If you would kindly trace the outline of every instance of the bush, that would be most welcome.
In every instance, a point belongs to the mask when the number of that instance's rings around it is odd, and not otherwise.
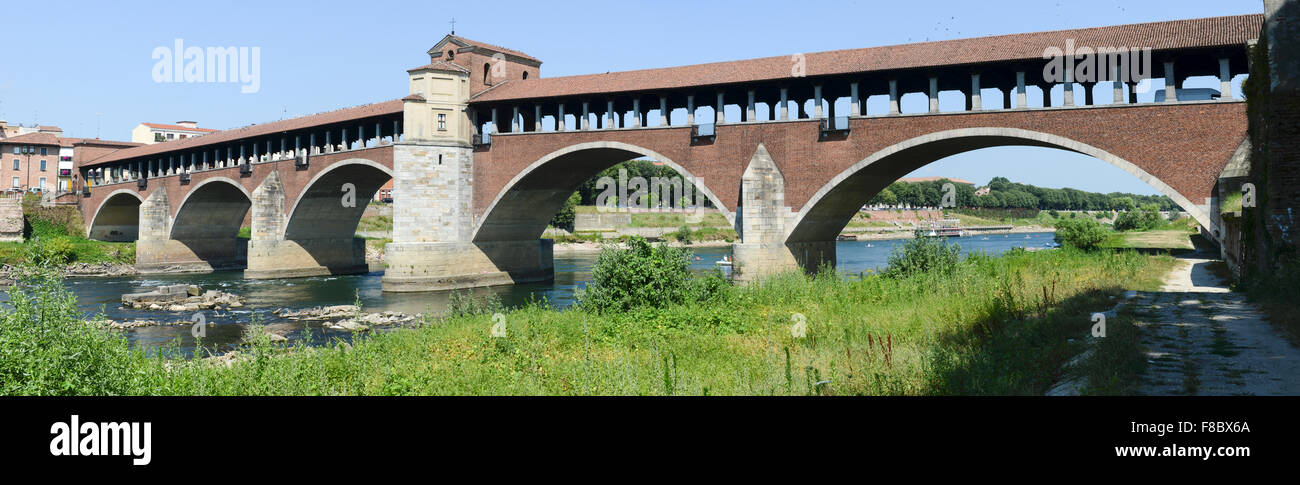
[[[1106,239],[1108,231],[1094,219],[1079,218],[1061,220],[1056,225],[1055,240],[1059,243],[1081,249],[1089,250],[1095,248]]]
[[[0,313],[0,395],[117,395],[142,392],[135,387],[157,371],[148,367],[149,361],[130,348],[125,338],[118,334],[103,331],[93,322],[85,321],[77,306],[77,298],[63,284],[57,273],[24,267],[16,285],[8,290],[10,310]]]
[[[77,249],[71,242],[64,238],[53,237],[49,238],[36,237],[29,242],[26,249],[25,263],[37,267],[61,267],[74,260],[76,255]]]
[[[691,229],[683,225],[674,232],[670,234],[673,239],[683,244],[692,244],[692,233]]]
[[[922,273],[934,272],[941,274],[949,274],[955,269],[960,260],[960,246],[956,244],[948,244],[942,237],[918,236],[893,249],[888,260],[888,266],[884,272],[886,276],[899,277]]]
[[[579,303],[583,308],[599,312],[619,312],[642,306],[658,307],[706,298],[712,295],[702,293],[711,290],[710,284],[695,282],[689,270],[690,252],[682,248],[669,247],[665,244],[652,245],[642,237],[635,236],[627,238],[625,248],[611,245],[604,246],[592,270],[592,281],[579,296]]]

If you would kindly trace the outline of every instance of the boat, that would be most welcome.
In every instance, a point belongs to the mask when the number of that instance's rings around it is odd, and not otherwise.
[[[724,256],[723,258],[715,262],[715,265],[724,266],[732,266],[733,262],[730,260],[728,256]]]

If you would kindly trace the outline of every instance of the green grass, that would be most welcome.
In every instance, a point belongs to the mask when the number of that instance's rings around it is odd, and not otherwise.
[[[39,239],[45,246],[58,246],[69,263],[81,262],[88,263],[112,263],[133,264],[135,260],[135,242],[106,242],[89,239],[83,236],[84,230],[80,214],[75,207],[67,206],[41,207],[39,196],[24,197],[23,206],[25,221],[25,242],[10,242],[0,243],[0,264],[20,265],[28,262],[30,244]]]
[[[704,214],[700,222],[690,223],[685,222],[687,213],[681,212],[640,212],[630,213],[630,223],[628,227],[644,228],[653,227],[678,227],[685,225],[692,227],[726,227],[730,225],[724,216],[716,211],[711,211]],[[577,206],[575,209],[577,214],[592,214],[597,213],[597,206]]]
[[[230,367],[171,357],[154,360],[126,350],[126,342],[112,333],[78,333],[65,344],[29,360],[23,352],[38,352],[21,339],[38,313],[31,305],[12,313],[0,329],[0,383],[0,394],[169,394],[230,395],[514,394],[857,395],[1040,394],[1055,380],[1064,361],[1081,350],[1091,313],[1111,306],[1109,297],[1128,289],[1154,289],[1174,261],[1167,256],[1064,250],[1045,252],[1014,251],[997,258],[972,256],[948,276],[922,274],[905,278],[780,275],[749,286],[728,289],[711,301],[601,315],[577,309],[558,311],[535,304],[505,312],[506,338],[491,338],[492,316],[483,314],[427,320],[423,326],[372,335],[351,344],[277,346],[264,341],[243,350],[246,359]],[[805,338],[795,338],[790,331],[799,314],[808,326]],[[61,285],[46,285],[35,298],[58,298]],[[82,366],[87,351],[93,352],[96,366]],[[34,382],[20,376],[53,376]],[[42,329],[79,328],[65,324]]]
[[[1109,248],[1148,249],[1190,250],[1195,248],[1190,238],[1191,233],[1178,229],[1166,229],[1164,230],[1117,232],[1110,234],[1100,247]]]

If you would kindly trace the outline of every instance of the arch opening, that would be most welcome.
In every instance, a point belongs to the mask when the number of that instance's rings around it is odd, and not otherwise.
[[[915,138],[884,149],[847,168],[824,185],[804,204],[787,231],[787,243],[833,241],[864,205],[883,189],[904,176],[920,168],[950,156],[986,148],[1013,146],[1043,147],[1079,153],[1113,165],[1136,177],[1171,199],[1203,227],[1209,227],[1209,220],[1204,210],[1161,181],[1130,162],[1103,150],[1063,137],[1028,130],[1004,128],[974,128],[945,131]]]
[[[88,230],[88,237],[96,240],[112,242],[129,242],[137,240],[139,235],[139,209],[143,200],[137,193],[127,190],[118,190],[108,196],[99,206]]]
[[[383,186],[392,178],[391,171],[379,164],[368,160],[353,160],[339,162],[314,177],[299,195],[287,217],[284,238],[289,240],[336,239],[351,239],[355,236],[358,225],[369,203]]]
[[[734,225],[734,216],[707,187],[705,183],[673,161],[651,150],[632,145],[614,142],[593,142],[576,145],[549,154],[530,165],[505,186],[477,220],[473,238],[475,242],[536,240],[542,236],[553,217],[564,205],[567,199],[585,182],[609,167],[635,159],[649,159],[671,168],[685,179],[683,183],[694,181],[696,189]]]
[[[213,269],[238,268],[246,266],[247,262],[246,244],[239,237],[239,232],[247,218],[252,202],[249,194],[236,181],[223,177],[215,177],[203,181],[192,188],[181,202],[172,221],[169,238],[185,247],[193,258],[203,262]]]

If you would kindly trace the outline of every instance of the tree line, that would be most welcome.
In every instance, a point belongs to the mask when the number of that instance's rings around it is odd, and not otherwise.
[[[1012,182],[1004,177],[994,177],[989,184],[989,194],[975,196],[976,187],[962,183],[953,183],[955,190],[955,203],[957,207],[1010,209],[1025,208],[1044,210],[1077,210],[1081,211],[1128,210],[1152,204],[1156,205],[1161,211],[1180,210],[1179,206],[1169,197],[1162,195],[1143,195],[1117,192],[1107,193],[1088,192],[1071,188],[1053,189]],[[890,206],[903,205],[915,207],[939,207],[942,201],[944,184],[950,182],[946,179],[925,182],[894,182],[870,199],[867,205],[881,205]]]

